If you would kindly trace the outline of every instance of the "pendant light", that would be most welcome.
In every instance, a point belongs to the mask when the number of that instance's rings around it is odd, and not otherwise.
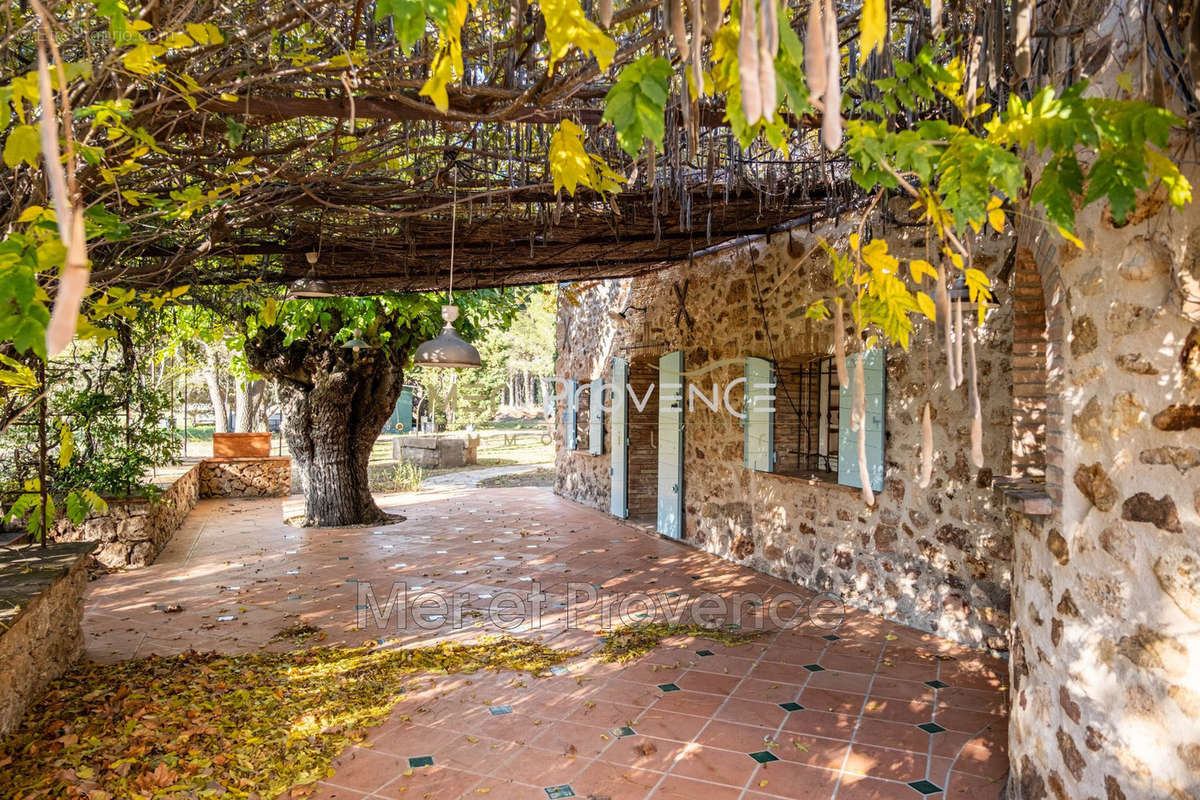
[[[341,346],[345,349],[353,350],[354,355],[358,354],[361,349],[369,349],[370,345],[361,338],[362,333],[361,330],[356,329],[353,337]]]
[[[317,298],[328,298],[336,295],[331,285],[326,281],[315,276],[315,268],[318,258],[318,252],[310,251],[304,255],[309,265],[309,269],[305,276],[298,279],[292,283],[286,296],[287,299]]]
[[[453,324],[458,317],[459,309],[453,303],[453,286],[457,188],[457,173],[456,171],[452,199],[452,215],[450,248],[450,278],[448,296],[448,304],[441,307],[441,315],[445,324],[440,334],[435,338],[419,346],[414,357],[415,366],[445,368],[481,368],[482,364],[478,350],[458,336]]]

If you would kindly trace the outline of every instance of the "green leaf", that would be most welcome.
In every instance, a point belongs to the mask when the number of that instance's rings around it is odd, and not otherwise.
[[[1119,224],[1123,224],[1128,215],[1136,206],[1136,192],[1146,188],[1146,164],[1140,147],[1132,146],[1116,150],[1102,151],[1091,167],[1088,174],[1087,189],[1084,195],[1085,205],[1103,197],[1108,200],[1113,218]]]
[[[1073,230],[1075,219],[1074,197],[1082,194],[1084,178],[1078,162],[1073,152],[1053,158],[1046,166],[1031,193],[1031,202],[1043,205],[1048,220],[1068,230]]]
[[[603,120],[614,124],[619,145],[632,158],[641,150],[644,139],[649,139],[656,148],[661,148],[665,129],[664,117],[671,67],[666,59],[645,55],[623,69],[617,81],[606,95]]]
[[[408,49],[424,34],[426,26],[426,9],[424,3],[419,0],[377,0],[375,13],[375,17],[377,22],[391,15],[396,38],[401,44],[403,48]]]
[[[240,146],[243,140],[247,125],[230,117],[225,117],[224,121],[226,128],[225,136],[230,145],[235,148]]]

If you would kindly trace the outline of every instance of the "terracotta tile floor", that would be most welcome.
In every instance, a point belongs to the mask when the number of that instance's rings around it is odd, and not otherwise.
[[[541,638],[552,646],[585,651],[554,675],[536,679],[514,673],[438,676],[421,679],[384,725],[338,758],[334,775],[314,795],[321,798],[644,798],[828,798],[940,798],[999,799],[1006,775],[1005,662],[854,610],[837,627],[806,624],[785,629],[763,618],[766,607],[790,609],[810,598],[794,586],[632,528],[539,489],[494,489],[384,496],[380,504],[409,518],[401,524],[358,530],[296,530],[280,522],[299,511],[298,500],[203,500],[153,567],[103,578],[91,584],[85,617],[89,656],[104,661],[206,648],[228,651],[287,648],[271,636],[300,620],[327,632],[326,644],[356,644],[375,638],[393,647],[442,639],[472,639],[500,628],[485,612],[501,596],[525,600],[536,586],[546,596],[539,628],[521,622],[511,633]],[[568,628],[566,603],[600,586],[614,605],[634,591],[655,592],[659,602],[727,623],[731,615],[699,604],[701,593],[745,599],[742,628],[764,627],[763,638],[734,648],[679,636],[627,666],[604,663],[587,654],[600,644],[595,632],[611,623],[598,609],[582,610]],[[466,598],[450,610],[423,606],[425,630],[396,616],[387,631],[358,627],[360,592],[368,584],[382,605],[396,580],[407,583],[409,605],[419,590]],[[634,622],[648,618],[645,604],[631,603],[625,609]]]

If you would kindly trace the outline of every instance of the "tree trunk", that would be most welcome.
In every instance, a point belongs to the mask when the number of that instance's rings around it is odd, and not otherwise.
[[[214,414],[214,433],[228,433],[228,426],[227,413],[224,396],[220,384],[220,379],[218,357],[216,351],[211,348],[207,348],[208,361],[203,372]]]
[[[236,385],[234,419],[234,430],[239,433],[252,432],[256,429],[258,408],[262,405],[264,382],[260,379],[248,381],[238,380]]]
[[[327,339],[323,341],[297,340],[286,346],[282,330],[270,330],[246,341],[246,357],[255,372],[268,376],[276,387],[282,413],[282,433],[286,438],[299,473],[305,500],[304,526],[373,525],[388,518],[373,501],[368,479],[368,464],[372,450],[403,389],[402,367],[408,352],[376,348],[356,354]]]
[[[311,374],[311,383],[303,383],[285,378],[278,379],[278,387],[283,409],[282,429],[298,467],[305,499],[305,526],[371,525],[387,518],[373,500],[368,481],[368,464],[373,446],[397,401],[403,387],[402,372],[392,369],[386,360],[366,355],[336,371]]]

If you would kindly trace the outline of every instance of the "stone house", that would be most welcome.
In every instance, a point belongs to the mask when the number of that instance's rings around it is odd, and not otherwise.
[[[806,319],[808,305],[830,293],[831,271],[821,240],[844,247],[846,234],[858,228],[859,216],[822,222],[742,242],[646,277],[567,287],[577,301],[560,305],[557,372],[563,397],[559,402],[557,492],[733,560],[893,619],[977,646],[1006,651],[1011,589],[1012,537],[1003,499],[993,488],[993,475],[1009,475],[1012,462],[1012,303],[993,307],[977,337],[978,376],[985,423],[985,468],[971,468],[967,392],[945,389],[943,349],[928,328],[917,331],[911,351],[882,347],[867,356],[868,393],[878,447],[868,448],[877,503],[867,508],[860,496],[854,438],[845,419],[850,391],[840,389],[833,361],[832,322]],[[917,489],[922,408],[930,401],[935,429],[935,478],[926,491]],[[926,257],[923,226],[884,231],[875,227],[899,257]],[[980,241],[979,265],[995,275],[1015,245],[1011,236]],[[624,370],[629,374],[624,398],[612,394]],[[677,380],[665,365],[673,359],[683,365]],[[892,210],[904,215],[905,202],[896,201]]]
[[[983,425],[983,468],[971,465],[968,392],[946,388],[944,353],[936,335],[919,325],[908,352],[894,347],[873,355],[874,388],[868,399],[869,464],[876,504],[867,506],[856,489],[857,451],[846,446],[845,398],[830,367],[832,324],[806,319],[808,303],[829,293],[831,269],[818,241],[838,242],[859,224],[858,218],[797,223],[638,278],[566,285],[559,313],[556,373],[563,395],[556,406],[557,493],[872,612],[966,644],[1009,653],[1011,798],[1186,798],[1200,796],[1200,234],[1200,208],[1173,214],[1151,193],[1128,224],[1116,228],[1106,210],[1094,205],[1080,214],[1081,250],[1027,219],[1008,235],[980,239],[976,264],[993,279],[998,305],[990,310],[976,340]],[[871,223],[901,257],[924,257],[923,229]],[[933,410],[934,474],[927,489],[918,486],[922,412],[927,400]],[[772,408],[754,392],[758,383],[774,385]],[[604,388],[627,382],[623,401]]]

